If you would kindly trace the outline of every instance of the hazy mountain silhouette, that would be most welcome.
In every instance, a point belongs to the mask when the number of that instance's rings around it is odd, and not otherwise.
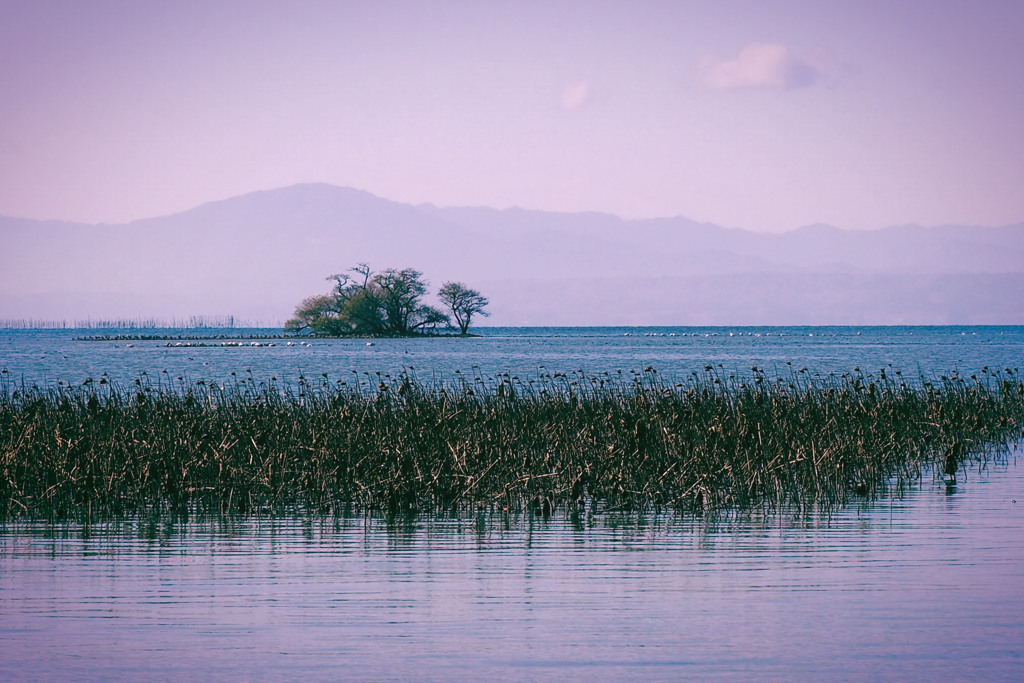
[[[0,318],[74,318],[226,314],[266,321],[286,319],[302,297],[328,290],[327,276],[364,261],[377,268],[416,267],[436,286],[449,279],[469,282],[492,299],[490,324],[872,324],[1024,323],[1024,224],[997,228],[900,226],[874,231],[847,231],[824,225],[809,226],[784,234],[768,234],[693,222],[684,218],[625,220],[599,212],[574,214],[472,207],[448,208],[392,202],[361,191],[322,184],[305,184],[208,203],[183,213],[118,225],[92,225],[0,217],[0,294]]]

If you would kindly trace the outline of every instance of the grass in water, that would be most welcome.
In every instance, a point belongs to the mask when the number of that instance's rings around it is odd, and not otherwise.
[[[480,507],[550,512],[553,508],[714,510],[774,506],[829,506],[880,494],[887,482],[916,478],[928,466],[953,477],[965,463],[1024,434],[1024,385],[1012,368],[908,383],[892,368],[877,374],[850,373],[818,379],[796,369],[786,377],[770,377],[758,367],[742,380],[711,366],[680,383],[664,383],[654,369],[624,374],[545,374],[525,380],[507,374],[430,386],[407,374],[354,376],[351,382],[301,379],[297,387],[241,381],[229,387],[208,383],[156,388],[143,377],[123,388],[101,379],[79,387],[33,388],[0,385],[0,516],[4,519],[105,519],[144,514],[255,514],[300,511],[321,515],[355,508],[433,512]]]

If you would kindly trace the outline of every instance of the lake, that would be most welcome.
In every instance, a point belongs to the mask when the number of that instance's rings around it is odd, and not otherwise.
[[[807,367],[816,373],[845,372],[858,368],[870,373],[891,365],[911,376],[959,371],[966,375],[986,367],[1016,367],[1024,356],[1024,326],[956,327],[610,328],[479,328],[476,338],[376,339],[313,340],[307,345],[287,346],[284,340],[274,340],[275,346],[219,346],[220,341],[192,341],[213,346],[168,346],[166,341],[74,341],[79,337],[119,333],[106,330],[0,330],[0,366],[14,382],[45,385],[59,381],[75,384],[106,374],[124,384],[143,374],[173,387],[182,382],[208,381],[233,382],[252,376],[256,382],[275,379],[294,383],[303,375],[318,380],[324,372],[332,383],[379,372],[394,374],[407,368],[423,381],[452,381],[459,374],[490,377],[502,371],[530,377],[543,372],[626,372],[652,366],[667,377],[685,376],[711,363],[741,374],[756,364],[772,374],[789,372],[793,367]],[[123,330],[132,335],[187,335],[278,334],[277,329],[213,330],[162,330]]]
[[[464,517],[209,520],[187,523],[128,521],[91,527],[27,522],[0,527],[0,680],[181,680],[194,678],[344,680],[1003,680],[1019,678],[1024,660],[1024,472],[1017,449],[965,471],[952,489],[928,474],[902,495],[823,514],[757,513],[701,518],[668,515],[608,514],[577,517],[490,513]],[[297,381],[300,375],[338,380],[411,368],[423,380],[452,381],[460,375],[555,372],[626,372],[652,365],[665,375],[683,377],[709,363],[740,374],[755,365],[782,374],[797,366],[823,374],[897,367],[912,376],[1020,366],[1024,344],[1023,327],[481,329],[480,339],[316,340],[312,346],[166,347],[164,342],[80,342],[73,337],[105,331],[0,331],[0,368],[11,383],[77,383],[104,374],[125,385],[143,373],[171,386],[196,381]]]

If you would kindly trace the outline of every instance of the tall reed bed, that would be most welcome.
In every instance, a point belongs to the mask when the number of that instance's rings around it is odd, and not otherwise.
[[[77,387],[29,388],[5,384],[0,389],[0,514],[5,518],[101,518],[145,514],[303,512],[328,513],[351,508],[436,511],[474,507],[549,510],[584,505],[603,510],[660,508],[695,510],[785,505],[838,505],[856,496],[876,496],[887,482],[917,476],[929,464],[953,477],[966,461],[1024,434],[1024,384],[1012,368],[906,383],[896,370],[814,378],[802,370],[773,378],[757,367],[740,379],[710,365],[679,383],[662,381],[654,369],[615,374],[470,377],[446,384],[419,383],[413,375],[353,374],[339,381],[326,375],[290,386],[241,379],[227,387],[203,382],[159,384],[142,377],[126,388],[101,379]]]
[[[248,322],[239,320],[230,315],[195,315],[187,318],[172,318],[168,319],[148,317],[130,318],[92,318],[73,320],[17,319],[0,319],[0,329],[32,330],[49,329],[132,329],[167,328],[214,328],[259,327]],[[266,326],[280,326],[275,323]]]

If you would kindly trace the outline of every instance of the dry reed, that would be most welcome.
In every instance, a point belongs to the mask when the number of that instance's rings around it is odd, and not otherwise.
[[[243,379],[227,387],[209,383],[162,385],[142,376],[126,388],[99,378],[77,387],[35,388],[0,382],[0,518],[109,518],[146,514],[332,513],[353,508],[436,511],[473,507],[550,510],[554,508],[709,510],[791,505],[842,505],[857,496],[879,496],[888,482],[916,477],[929,465],[951,474],[975,457],[1020,437],[1024,431],[1024,385],[1013,368],[906,382],[896,369],[815,378],[803,369],[773,378],[757,367],[742,379],[711,365],[680,383],[664,382],[653,368],[629,373],[478,377],[427,386],[412,375],[352,374],[342,380],[301,378],[295,387]]]

